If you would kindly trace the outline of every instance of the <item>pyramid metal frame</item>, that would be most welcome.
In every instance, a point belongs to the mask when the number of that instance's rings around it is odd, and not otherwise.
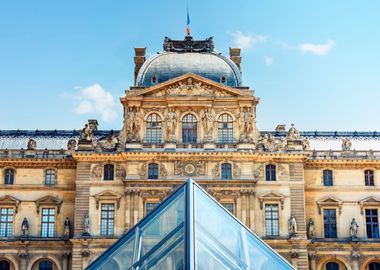
[[[111,256],[115,255],[132,237],[134,237],[133,252],[131,266],[127,266],[122,270],[131,270],[140,269],[141,262],[145,260],[147,256],[151,255],[164,243],[180,230],[184,229],[184,259],[183,270],[192,270],[197,269],[195,264],[196,256],[195,246],[196,242],[195,227],[195,187],[199,188],[203,193],[222,209],[225,213],[231,217],[262,245],[279,261],[283,269],[295,270],[295,268],[248,228],[196,183],[191,179],[189,179],[179,187],[151,212],[147,215],[112,245],[102,254],[91,263],[86,269],[91,270],[99,269],[103,270],[108,269],[103,267],[107,262]],[[140,258],[141,246],[141,228],[150,223],[173,202],[184,194],[185,208],[184,220],[180,224],[151,248],[145,255]],[[252,270],[261,269],[256,267],[248,266],[245,270]],[[156,258],[157,262],[160,258]]]

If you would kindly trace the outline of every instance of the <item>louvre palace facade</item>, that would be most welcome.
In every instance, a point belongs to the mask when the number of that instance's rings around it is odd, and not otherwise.
[[[102,130],[96,119],[89,120],[81,130],[0,130],[0,269],[25,270],[53,270],[83,269],[185,181],[190,177],[229,211],[286,259],[297,269],[326,270],[380,270],[379,212],[380,208],[380,176],[379,133],[373,132],[298,131],[295,126],[275,125],[273,131],[259,131],[256,126],[256,109],[260,100],[254,90],[242,84],[240,48],[230,48],[229,58],[215,52],[212,38],[198,41],[187,35],[184,40],[172,40],[165,37],[163,51],[146,59],[146,48],[135,48],[135,83],[119,98],[124,107],[124,122],[115,130]]]

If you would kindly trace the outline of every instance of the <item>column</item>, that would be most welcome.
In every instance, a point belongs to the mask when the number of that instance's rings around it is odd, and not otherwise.
[[[255,199],[254,197],[254,193],[255,192],[251,191],[249,193],[249,226],[252,231],[254,230],[254,203]]]
[[[299,254],[296,252],[291,252],[291,263],[294,267],[296,270],[298,267],[298,260]]]
[[[317,269],[316,264],[316,257],[317,257],[315,253],[309,253],[309,254],[310,270],[315,270]]]

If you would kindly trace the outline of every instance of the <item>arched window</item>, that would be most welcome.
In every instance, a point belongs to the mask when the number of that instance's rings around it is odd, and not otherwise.
[[[227,163],[222,163],[221,168],[221,179],[224,180],[232,179],[232,173],[231,164]]]
[[[232,143],[233,141],[233,121],[232,117],[228,114],[223,114],[219,116],[218,121],[218,142],[221,143]]]
[[[339,264],[335,262],[330,262],[326,264],[326,270],[339,270]]]
[[[324,186],[333,186],[333,171],[331,170],[324,170],[323,173],[323,180]]]
[[[0,262],[0,270],[9,270],[11,269],[11,265],[9,261],[3,260],[1,261]]]
[[[365,186],[374,186],[374,171],[372,170],[365,170],[364,174],[365,176]]]
[[[182,142],[185,143],[196,143],[197,141],[197,120],[195,116],[191,114],[188,114],[184,116],[182,120]]]
[[[148,179],[158,179],[158,164],[154,163],[150,163],[148,166]]]
[[[267,164],[265,168],[266,174],[266,181],[276,181],[276,166],[272,164],[268,164],[268,166]]]
[[[369,270],[380,270],[380,263],[374,262],[373,262],[369,264],[368,269]]]
[[[39,266],[38,266],[39,268],[37,269],[42,270],[53,270],[53,264],[52,262],[48,260],[44,260],[44,261],[39,262]]]
[[[146,122],[146,142],[149,143],[160,143],[161,141],[161,128],[162,124],[161,122],[161,118],[158,114],[154,113],[153,113],[149,115]]]
[[[51,185],[55,185],[56,183],[56,171],[53,169],[47,169],[45,172],[45,185],[49,186]]]
[[[9,169],[5,169],[4,180],[4,184],[13,185],[14,183],[15,170],[10,168]]]
[[[105,166],[104,164],[104,180],[114,180],[114,165],[110,164],[106,164]]]

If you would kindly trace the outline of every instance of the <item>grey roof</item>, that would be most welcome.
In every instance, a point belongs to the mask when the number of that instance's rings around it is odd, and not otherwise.
[[[136,82],[136,86],[143,87],[148,87],[153,85],[152,78],[155,76],[157,80],[156,83],[161,83],[166,81],[188,73],[193,73],[212,80],[221,83],[221,78],[225,76],[226,82],[223,84],[233,87],[238,87],[242,85],[242,79],[240,71],[234,63],[229,59],[215,52],[200,52],[202,53],[190,52],[179,53],[173,52],[163,52],[152,56],[143,64],[138,74]]]
[[[37,130],[33,131],[29,130],[0,130],[0,149],[26,149],[27,147],[28,140],[32,138],[37,142],[37,149],[47,149],[51,150],[62,149],[67,149],[67,143],[70,139],[74,139],[78,140],[80,131],[78,130]],[[311,142],[311,149],[340,149],[341,139],[344,138],[349,138],[355,141],[352,149],[376,149],[380,150],[380,132],[352,131],[354,132],[344,131],[301,131],[300,133],[303,138],[308,138]],[[118,133],[118,130],[98,130],[93,133],[95,139],[114,133]],[[285,137],[288,132],[263,131],[260,133],[270,133],[277,137]]]

